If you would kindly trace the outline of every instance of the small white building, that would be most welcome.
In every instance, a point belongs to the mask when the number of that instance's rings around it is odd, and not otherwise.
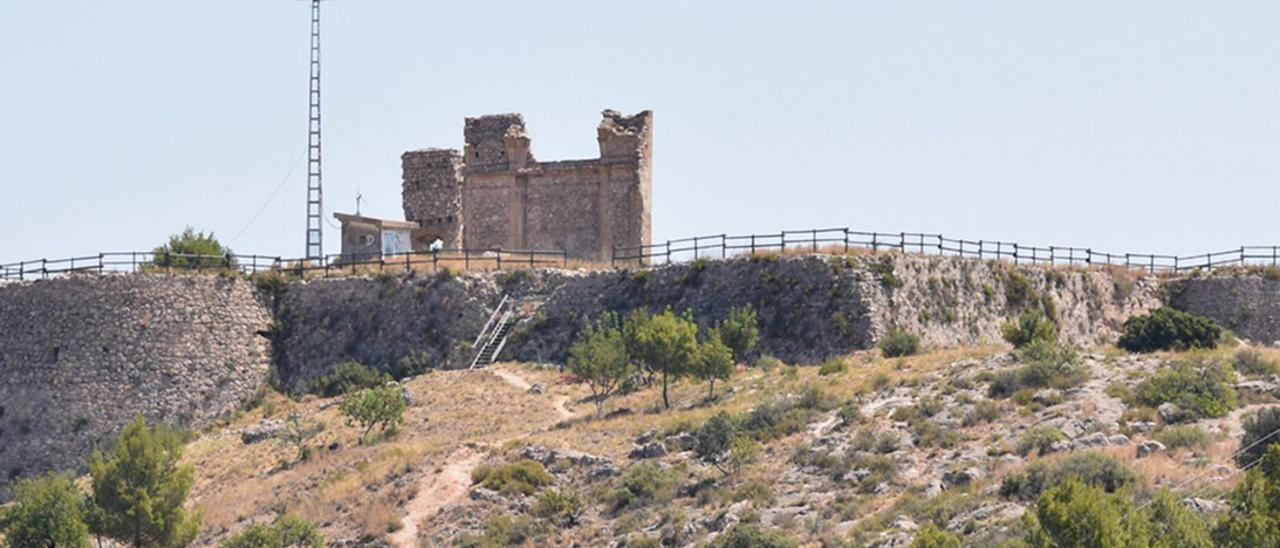
[[[386,256],[412,252],[412,232],[420,227],[414,222],[383,219],[340,213],[333,214],[341,222],[341,255],[343,261],[355,261],[374,260]]]

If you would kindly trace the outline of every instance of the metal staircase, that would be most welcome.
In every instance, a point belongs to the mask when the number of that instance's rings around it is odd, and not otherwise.
[[[472,346],[475,354],[468,369],[490,365],[497,359],[506,343],[510,332],[518,319],[513,306],[508,296],[504,295],[478,336]]]

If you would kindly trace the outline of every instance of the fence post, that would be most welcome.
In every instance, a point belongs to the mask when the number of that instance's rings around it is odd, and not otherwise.
[[[846,226],[843,230],[844,248],[844,253],[848,255],[849,249],[849,230]]]
[[[1272,246],[1273,251],[1272,258],[1272,265],[1275,266],[1277,265],[1277,246]]]
[[[1245,250],[1243,246],[1241,246],[1240,249],[1240,265],[1242,266],[1246,263],[1245,256]]]
[[[719,237],[721,237],[721,243],[722,259],[727,258],[727,234],[723,234]]]
[[[666,263],[671,265],[671,242],[669,239],[666,243]]]
[[[781,254],[785,255],[786,245],[786,231],[782,231],[780,234],[780,243],[781,241],[780,248]]]
[[[756,235],[751,233],[750,240],[750,251],[751,255],[755,255],[756,251]]]
[[[939,251],[939,255],[943,255],[944,253],[943,237],[940,233],[939,235],[937,235],[938,242],[937,246]]]
[[[817,233],[816,229],[811,229],[812,249],[815,254],[818,250],[817,241]]]
[[[900,235],[900,251],[904,254],[906,254],[906,247],[905,232],[900,232],[899,237]]]
[[[699,258],[699,237],[694,237],[693,241],[695,258],[694,256],[695,261]]]
[[[878,232],[872,232],[872,242],[873,254],[878,254]]]

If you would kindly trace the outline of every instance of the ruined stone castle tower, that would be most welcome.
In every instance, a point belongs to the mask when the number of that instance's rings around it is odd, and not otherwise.
[[[499,114],[465,119],[465,148],[461,153],[453,149],[427,149],[406,152],[402,157],[403,179],[403,204],[406,220],[419,223],[414,235],[414,249],[425,248],[438,239],[449,248],[561,249],[571,257],[593,260],[610,260],[614,246],[633,246],[650,243],[652,113],[648,110],[629,117],[613,111],[605,111],[597,135],[601,155],[598,159],[539,162],[534,158],[521,114]]]

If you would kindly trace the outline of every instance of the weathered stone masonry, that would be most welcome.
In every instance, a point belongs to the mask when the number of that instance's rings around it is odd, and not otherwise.
[[[504,114],[465,119],[465,150],[433,149],[406,152],[402,157],[404,210],[406,219],[420,224],[414,247],[421,250],[438,238],[448,247],[523,249],[557,249],[566,251],[570,257],[593,260],[609,260],[614,246],[634,246],[650,243],[652,137],[652,112],[646,111],[630,117],[607,110],[597,131],[600,154],[599,159],[540,162],[534,159],[524,121],[520,114]]]
[[[61,279],[0,287],[0,468],[1,478],[32,475],[50,470],[80,469],[94,443],[114,435],[120,426],[139,413],[149,421],[196,426],[235,409],[266,381],[270,365],[267,333],[272,327],[271,313],[255,296],[253,286],[246,281],[207,276],[122,275]]]

